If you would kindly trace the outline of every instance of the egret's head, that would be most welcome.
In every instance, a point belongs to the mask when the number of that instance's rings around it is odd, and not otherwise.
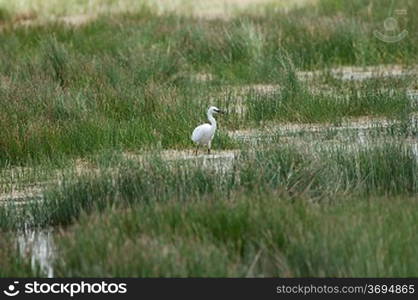
[[[224,112],[218,108],[214,106],[210,106],[212,107],[209,107],[208,112],[208,114],[213,115],[211,114],[221,113],[223,114]]]

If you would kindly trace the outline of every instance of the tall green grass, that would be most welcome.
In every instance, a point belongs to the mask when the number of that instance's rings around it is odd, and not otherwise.
[[[398,1],[390,0],[356,0],[352,1],[330,0],[321,0],[314,4],[304,6],[283,15],[270,7],[265,10],[267,17],[256,18],[260,24],[268,23],[272,26],[265,30],[271,32],[272,38],[280,42],[270,44],[269,50],[277,51],[277,47],[282,47],[290,52],[298,67],[307,68],[320,68],[332,65],[367,65],[393,63],[413,64],[416,51],[416,37],[413,33],[417,25],[417,21],[411,17],[416,10],[417,4],[414,0],[402,0]],[[399,23],[399,31],[406,30],[412,35],[398,43],[386,43],[376,38],[372,33],[376,30],[385,33],[384,22],[389,17],[395,17]],[[396,10],[406,10],[407,15],[398,15]],[[397,34],[397,32],[386,34]]]
[[[249,94],[245,102],[249,112],[243,120],[233,114],[227,119],[225,128],[237,128],[266,120],[320,122],[352,116],[369,115],[397,116],[409,104],[403,93],[409,80],[393,92],[380,90],[390,85],[398,85],[397,80],[386,80],[361,84],[330,82],[332,93],[313,94],[297,78],[295,72],[301,68],[321,68],[343,64],[408,63],[417,55],[415,37],[411,34],[396,50],[368,35],[373,23],[363,11],[366,1],[361,1],[353,8],[358,14],[348,12],[346,6],[335,5],[325,1],[316,9],[304,8],[272,14],[267,11],[261,15],[246,14],[227,20],[201,20],[168,14],[158,15],[145,7],[136,13],[101,17],[83,26],[73,27],[53,22],[26,27],[13,25],[13,18],[5,21],[0,44],[0,54],[4,63],[0,67],[0,96],[1,102],[0,125],[3,129],[0,135],[0,164],[25,164],[32,162],[83,156],[107,149],[187,148],[191,146],[189,136],[192,129],[204,119],[204,113],[209,105],[225,103],[227,99],[219,97],[211,91],[235,85],[254,83],[275,83],[282,87],[280,94],[267,95]],[[193,78],[196,73],[213,74],[214,81],[200,82]],[[224,148],[233,147],[233,142],[221,133],[222,141],[219,145]],[[415,2],[405,2],[410,11],[415,7]],[[374,9],[381,10],[380,6],[372,0]],[[414,30],[412,20],[407,29]],[[329,14],[336,16],[329,21]]]
[[[30,254],[28,253],[23,256],[20,256],[19,249],[16,237],[12,233],[8,232],[2,232],[0,236],[0,278],[7,277],[26,277],[30,276],[35,277],[41,276],[40,270],[35,267],[34,269],[31,263]]]
[[[415,111],[411,99],[407,96],[406,87],[393,88],[397,80],[377,80],[373,79],[360,82],[348,82],[343,85],[339,84],[331,88],[331,92],[327,88],[317,91],[310,90],[307,85],[297,81],[293,78],[284,80],[283,87],[279,90],[270,93],[262,94],[252,90],[244,96],[247,109],[246,118],[249,123],[261,124],[272,121],[310,123],[325,122],[340,123],[343,119],[365,116],[376,117],[376,116],[402,120],[407,119],[409,114]]]
[[[412,196],[418,192],[417,161],[411,146],[399,144],[386,144],[386,145],[355,148],[348,146],[332,146],[328,148],[305,151],[293,146],[276,146],[276,149],[242,152],[238,158],[231,161],[226,160],[203,162],[199,160],[181,160],[168,162],[158,158],[149,157],[142,163],[115,157],[112,164],[105,161],[105,167],[85,171],[86,175],[74,177],[70,174],[62,178],[62,185],[56,188],[50,188],[45,192],[43,201],[30,203],[20,208],[6,207],[1,209],[2,216],[0,223],[5,228],[16,228],[24,225],[41,226],[64,225],[76,222],[81,214],[104,210],[110,207],[127,207],[157,202],[185,205],[191,201],[201,201],[228,198],[232,193],[243,192],[275,193],[290,198],[301,198],[317,202],[332,202],[339,196]]]
[[[416,276],[413,246],[415,237],[413,229],[418,217],[414,209],[418,185],[418,162],[411,146],[398,143],[386,144],[354,147],[349,145],[307,149],[286,145],[243,152],[234,160],[178,160],[166,161],[156,155],[136,162],[111,153],[91,160],[91,170],[84,175],[65,174],[61,184],[46,191],[43,200],[19,206],[2,206],[0,210],[0,226],[5,230],[16,229],[27,226],[40,227],[54,226],[60,228],[54,234],[57,250],[54,271],[55,276],[294,276],[373,276]],[[24,267],[24,261],[20,257],[4,270],[4,276],[32,275],[31,271]]]
[[[284,12],[268,8],[261,14],[248,11],[230,19],[206,20],[169,14],[160,15],[145,6],[132,13],[104,15],[82,26],[67,26],[58,22],[34,23],[27,27],[18,25],[20,16],[6,8],[0,8],[0,60],[0,161],[3,193],[38,181],[59,180],[60,184],[46,189],[42,200],[19,205],[0,205],[0,228],[7,232],[0,237],[0,276],[40,276],[41,271],[31,266],[29,256],[19,257],[14,230],[27,226],[39,227],[56,226],[57,259],[54,263],[56,276],[416,276],[415,248],[416,200],[418,185],[416,155],[411,147],[397,141],[358,147],[348,145],[310,148],[286,145],[282,135],[273,136],[273,143],[267,148],[250,149],[244,144],[237,159],[210,162],[211,158],[167,161],[157,155],[138,162],[122,157],[121,152],[189,148],[191,130],[204,120],[207,107],[214,104],[229,110],[230,114],[219,120],[219,128],[214,145],[216,149],[235,148],[240,146],[226,134],[225,130],[258,127],[266,121],[295,122],[339,122],[346,117],[381,116],[400,119],[397,124],[370,133],[383,137],[413,137],[417,127],[408,118],[415,109],[405,93],[414,83],[410,77],[372,79],[356,82],[337,80],[327,72],[307,83],[298,78],[297,71],[303,69],[326,69],[343,65],[414,64],[417,57],[416,18],[399,24],[411,33],[398,44],[387,44],[373,37],[373,30],[382,28],[384,20],[397,8],[406,8],[409,15],[417,9],[416,1],[363,0],[350,1],[320,0],[318,6],[308,6]],[[62,171],[70,164],[67,159],[80,157],[91,163],[85,175]],[[242,85],[275,84],[278,88],[274,93],[262,93],[254,88],[243,94],[235,93]],[[16,165],[36,165],[46,170],[15,169]],[[203,73],[214,80],[202,81],[194,75]]]
[[[416,199],[382,198],[361,199],[346,201],[341,197],[338,206],[315,206],[299,199],[292,200],[276,194],[240,193],[227,198],[186,203],[153,203],[149,205],[142,204],[126,210],[106,209],[104,215],[83,216],[79,223],[57,238],[61,257],[54,266],[58,276],[109,276],[182,277],[255,277],[274,276],[297,277],[303,276],[326,277],[398,277],[416,276],[416,262],[414,258],[416,235],[413,228],[418,218],[415,207]]]

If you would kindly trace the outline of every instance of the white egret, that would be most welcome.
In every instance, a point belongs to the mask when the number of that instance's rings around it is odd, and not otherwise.
[[[225,113],[222,111],[214,106],[210,106],[207,112],[207,116],[210,123],[210,124],[206,123],[199,126],[195,128],[193,132],[191,137],[192,141],[196,143],[197,145],[196,152],[195,152],[197,156],[197,154],[199,146],[207,146],[208,150],[208,154],[210,154],[211,147],[211,143],[216,131],[217,125],[215,118],[213,116],[214,113]]]

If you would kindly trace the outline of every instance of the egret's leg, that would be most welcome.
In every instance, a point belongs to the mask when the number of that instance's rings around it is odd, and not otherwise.
[[[197,157],[199,145],[197,145],[195,150],[195,154]]]
[[[211,140],[208,144],[208,154],[212,153],[211,152]]]

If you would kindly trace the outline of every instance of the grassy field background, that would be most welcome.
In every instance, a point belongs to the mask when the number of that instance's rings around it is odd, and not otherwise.
[[[229,1],[174,1],[169,5],[162,1],[32,1],[0,1],[0,167],[0,227],[3,233],[0,239],[0,276],[7,276],[291,276],[363,276],[417,276],[415,223],[418,186],[417,99],[417,20],[412,17],[418,3],[410,0]],[[191,130],[204,120],[205,111],[212,104],[228,110],[227,116],[219,119],[220,127],[214,142],[214,156],[192,156]],[[408,36],[397,43],[385,43],[374,36],[374,30],[384,31],[384,22],[389,16],[398,16],[400,28],[408,31]],[[27,237],[40,235],[44,240],[39,247]],[[38,255],[44,242],[50,254],[45,258]],[[406,15],[396,15],[397,10],[404,10]]]

